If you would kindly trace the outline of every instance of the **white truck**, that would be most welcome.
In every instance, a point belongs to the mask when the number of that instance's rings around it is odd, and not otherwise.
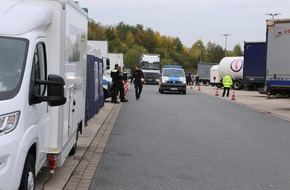
[[[121,67],[121,71],[123,71],[124,66],[123,59],[123,54],[121,53],[108,53],[108,57],[110,65],[107,67],[104,73],[104,75],[108,76],[109,78],[110,76],[111,70],[114,69],[115,65],[116,64],[117,64]]]
[[[145,80],[144,78],[144,83],[159,84],[159,78],[161,75],[160,71],[161,67],[160,62],[160,55],[158,54],[141,54],[140,57],[140,66],[144,74]]]
[[[219,72],[219,65],[215,65],[211,67],[210,70],[210,82],[211,86],[218,86],[216,87],[220,88],[222,87],[221,80]]]
[[[219,76],[216,76],[216,83],[211,83],[219,87],[222,86],[221,82],[223,77],[227,74],[228,74],[232,77],[233,81],[233,88],[237,90],[242,88],[243,86],[243,71],[244,57],[240,56],[236,57],[224,57],[220,62],[218,66],[214,66],[214,68],[210,70],[212,71],[210,72],[216,72],[214,71],[218,70]],[[215,74],[211,73],[210,75],[214,75]],[[220,80],[220,84],[219,82]]]
[[[78,134],[84,128],[86,84],[86,54],[88,18],[87,13],[71,0],[0,0],[0,7],[0,189],[19,189],[23,190],[35,188],[35,177],[43,166],[49,166],[52,174],[56,166],[61,166],[69,154],[75,154]]]

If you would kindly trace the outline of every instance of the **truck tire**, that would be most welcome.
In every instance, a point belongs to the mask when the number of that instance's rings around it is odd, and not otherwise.
[[[30,154],[28,154],[26,158],[25,163],[23,170],[21,181],[19,189],[24,190],[34,190],[35,188],[35,164],[34,157]]]
[[[240,90],[242,87],[242,83],[238,80],[234,80],[233,84],[233,88],[236,90]]]
[[[223,85],[219,83],[220,84],[216,84],[217,89],[218,88],[222,88]]]

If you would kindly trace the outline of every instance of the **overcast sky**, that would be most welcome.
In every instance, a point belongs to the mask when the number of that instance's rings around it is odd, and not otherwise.
[[[206,44],[209,41],[216,43],[224,48],[225,44],[225,37],[221,34],[231,34],[227,39],[227,49],[232,49],[236,44],[240,44],[243,49],[244,41],[265,41],[266,31],[266,20],[272,17],[264,15],[267,13],[282,13],[274,18],[290,18],[290,0],[151,0],[78,0],[81,7],[87,7],[89,11],[89,17],[103,25],[116,25],[122,21],[126,24],[132,25],[141,24],[146,28],[150,28],[158,32],[162,35],[174,37],[178,37],[186,47],[191,47],[194,42],[200,39]]]

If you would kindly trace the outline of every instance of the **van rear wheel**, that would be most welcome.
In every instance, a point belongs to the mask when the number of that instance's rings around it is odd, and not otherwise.
[[[28,154],[26,158],[24,167],[23,171],[20,185],[19,189],[24,190],[34,190],[35,188],[35,164],[34,157],[30,154]]]

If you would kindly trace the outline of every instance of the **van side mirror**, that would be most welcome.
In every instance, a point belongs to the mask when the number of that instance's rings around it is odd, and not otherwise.
[[[66,103],[66,99],[64,95],[64,88],[65,82],[63,78],[61,76],[57,75],[50,74],[48,77],[48,82],[49,80],[50,84],[48,84],[48,97],[50,100],[48,101],[48,105],[51,106],[57,106],[62,105]]]
[[[49,106],[58,106],[62,105],[66,103],[66,99],[64,95],[64,87],[65,83],[64,79],[61,76],[57,75],[51,74],[48,76],[48,80],[34,80],[33,84],[32,85],[34,86],[30,89],[35,89],[33,87],[35,86],[43,86],[47,87],[47,95],[37,95],[31,90],[30,93],[29,103],[31,104],[35,104],[43,102],[47,102]]]

